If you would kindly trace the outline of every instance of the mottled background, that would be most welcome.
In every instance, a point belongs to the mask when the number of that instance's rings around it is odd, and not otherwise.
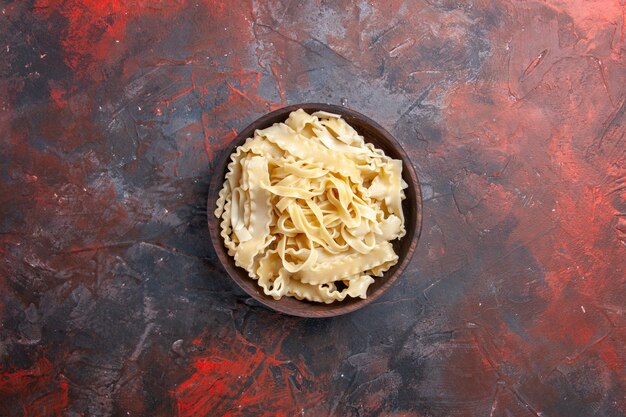
[[[444,416],[553,417],[626,416],[626,15],[624,0],[520,1],[260,1],[46,0],[5,2],[0,7],[0,415],[5,416]],[[373,305],[346,316],[321,321],[281,316],[257,305],[225,276],[211,247],[206,226],[206,202],[211,162],[245,125],[272,109],[304,101],[342,103],[372,117],[396,135],[417,167],[425,198],[423,234],[415,258],[397,285]]]

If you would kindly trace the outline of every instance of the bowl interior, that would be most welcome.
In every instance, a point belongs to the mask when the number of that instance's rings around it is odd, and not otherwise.
[[[405,152],[390,134],[378,124],[365,116],[344,107],[319,103],[294,104],[280,109],[261,117],[239,133],[235,140],[224,150],[216,160],[211,178],[208,200],[208,224],[213,246],[222,265],[230,276],[244,291],[267,307],[286,314],[304,317],[331,317],[351,312],[372,302],[394,283],[409,262],[416,247],[421,229],[422,211],[422,201],[420,187],[414,168]],[[387,271],[383,277],[375,277],[375,282],[369,287],[367,299],[355,298],[347,298],[343,301],[326,304],[298,300],[292,297],[283,297],[279,300],[266,296],[256,282],[248,276],[245,270],[236,266],[233,258],[229,256],[220,235],[220,221],[214,215],[218,194],[222,187],[227,170],[227,165],[230,156],[236,148],[244,143],[247,138],[252,137],[256,129],[262,129],[286,120],[290,112],[300,108],[310,113],[319,110],[340,114],[368,142],[383,150],[387,156],[403,161],[403,179],[409,186],[405,191],[406,198],[403,202],[406,234],[402,239],[393,241],[394,249],[399,257],[399,262]]]

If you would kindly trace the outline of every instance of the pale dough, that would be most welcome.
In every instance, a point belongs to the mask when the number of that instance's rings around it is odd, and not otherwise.
[[[402,162],[388,157],[379,149],[368,143],[339,115],[320,111],[310,115],[300,109],[291,113],[286,121],[255,132],[254,137],[249,139],[231,155],[224,184],[219,194],[215,216],[221,220],[220,233],[230,256],[234,257],[236,265],[245,269],[250,277],[256,280],[266,294],[276,299],[286,296],[317,302],[329,303],[351,297],[366,298],[368,288],[374,281],[373,276],[380,276],[399,260],[390,242],[405,235],[404,216],[401,205],[407,185],[402,179]],[[341,281],[345,289],[336,289]]]

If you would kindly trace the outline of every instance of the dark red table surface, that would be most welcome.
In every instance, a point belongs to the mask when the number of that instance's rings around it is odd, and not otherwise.
[[[0,24],[0,416],[513,416],[518,417],[626,416],[626,362],[626,6],[621,1],[394,1],[215,1],[30,0],[1,3]],[[206,203],[211,162],[245,125],[272,109],[298,102],[342,103],[378,121],[399,139],[416,165],[425,196],[423,234],[415,257],[397,285],[371,306],[346,316],[321,320],[289,318],[263,308],[240,291],[219,267],[206,227]]]

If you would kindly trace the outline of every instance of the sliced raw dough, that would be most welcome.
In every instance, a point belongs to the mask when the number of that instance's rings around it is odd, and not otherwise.
[[[215,214],[220,220],[221,236],[236,264],[247,270],[250,277],[256,279],[265,294],[276,299],[286,296],[316,302],[330,303],[350,297],[366,298],[368,288],[374,281],[373,276],[380,276],[397,262],[398,258],[390,242],[405,235],[402,202],[407,185],[402,179],[402,163],[386,156],[383,151],[368,143],[339,115],[323,112],[308,114],[301,109],[291,113],[288,120],[258,131],[231,155],[223,187],[219,193]],[[337,289],[337,282],[343,282],[346,287],[342,290]]]

